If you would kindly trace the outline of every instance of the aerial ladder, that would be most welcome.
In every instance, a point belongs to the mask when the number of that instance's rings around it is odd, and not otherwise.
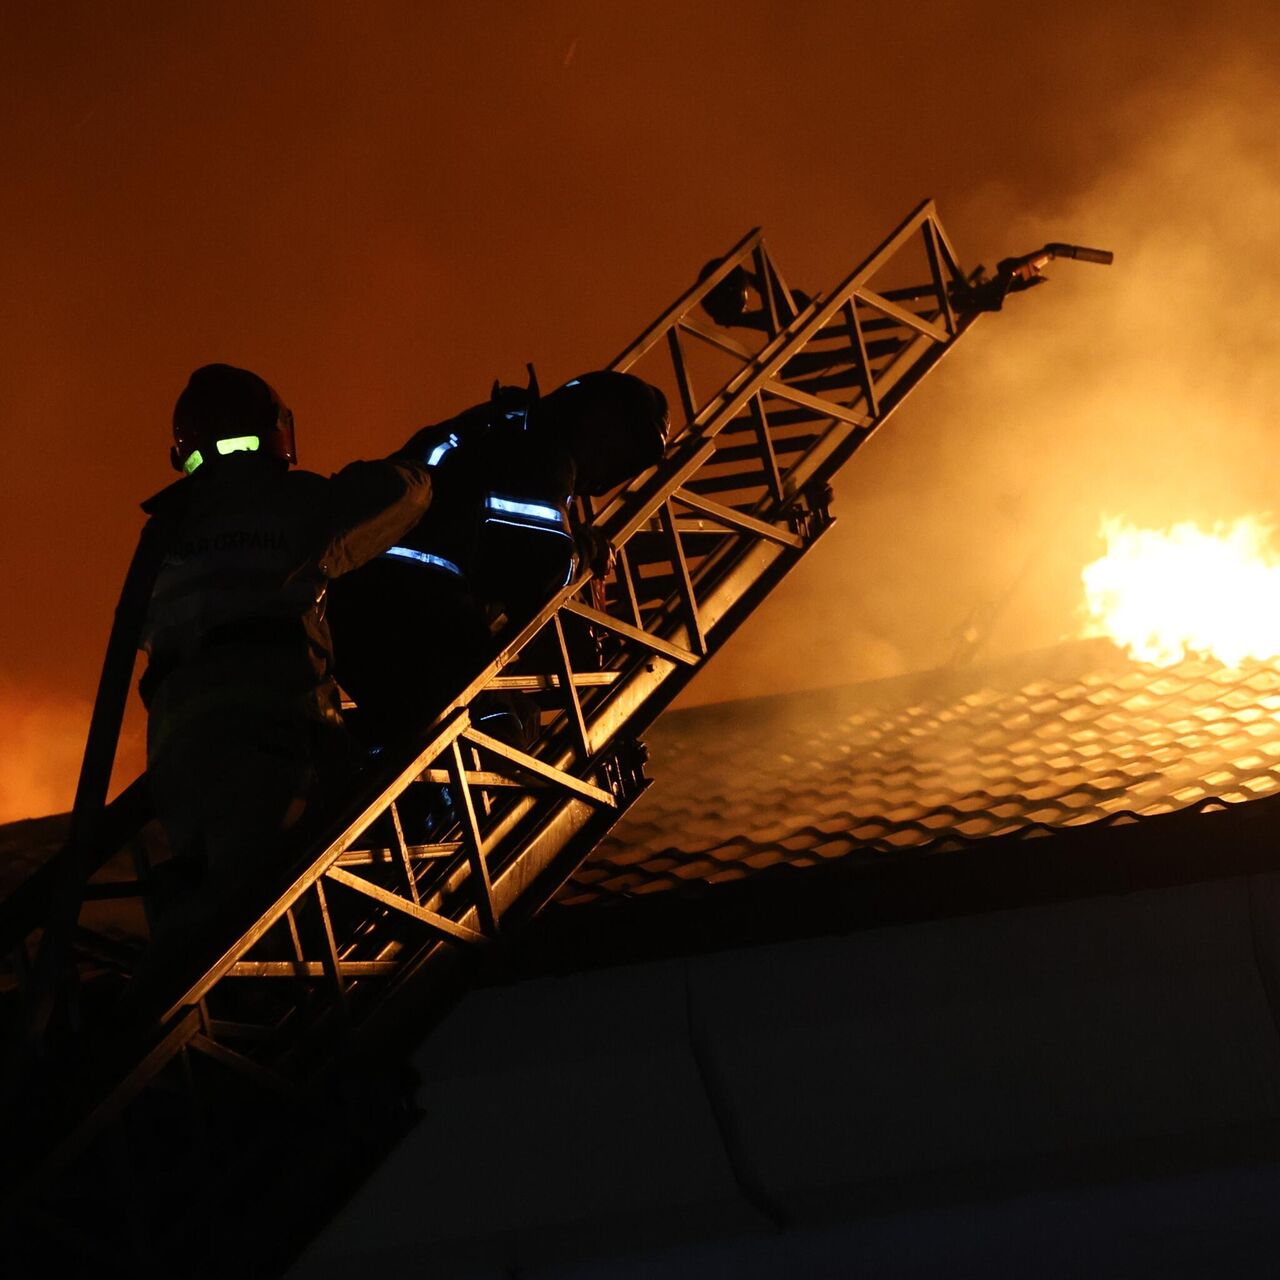
[[[0,905],[0,942],[10,959],[14,989],[7,1001],[4,1235],[9,1247],[104,1274],[277,1274],[413,1118],[396,1067],[464,991],[484,961],[549,901],[648,785],[641,734],[830,527],[831,480],[977,320],[1013,291],[1042,282],[1041,269],[1055,256],[1110,262],[1107,252],[1059,244],[966,276],[930,201],[921,204],[833,290],[814,299],[790,289],[757,229],[718,259],[611,364],[663,387],[676,411],[664,462],[580,511],[617,548],[613,568],[600,580],[585,568],[515,633],[430,725],[365,770],[325,828],[165,966],[135,974],[148,908],[155,837],[143,778],[104,804],[133,661],[138,585],[147,583],[147,547],[136,555],[110,642],[67,846]],[[471,707],[496,689],[525,691],[539,702],[541,730],[526,751],[487,735]],[[407,837],[399,805],[409,790],[447,789],[448,801],[426,844]],[[138,946],[100,924],[109,912],[133,914]]]

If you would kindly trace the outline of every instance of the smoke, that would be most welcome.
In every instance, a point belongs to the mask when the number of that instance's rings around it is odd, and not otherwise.
[[[1280,401],[1280,331],[1273,320],[1280,289],[1280,256],[1273,229],[1280,224],[1280,155],[1275,146],[1280,109],[1273,81],[1257,68],[1234,60],[1178,91],[1144,95],[1126,106],[1119,127],[1136,140],[1130,152],[1060,213],[1024,220],[1010,230],[1014,244],[1032,246],[1050,239],[1080,240],[1116,250],[1116,266],[1102,269],[1060,263],[1051,285],[1023,299],[1007,327],[998,316],[987,329],[981,377],[973,362],[946,390],[941,410],[951,433],[980,433],[986,438],[974,461],[999,484],[986,490],[1002,509],[980,539],[1002,553],[989,557],[984,586],[991,593],[1018,574],[1019,557],[1031,557],[1033,566],[993,629],[992,646],[1007,651],[1076,635],[1080,630],[1081,568],[1101,551],[1101,518],[1114,515],[1159,528],[1189,519],[1209,525],[1277,507],[1272,477],[1280,455],[1272,418]],[[968,538],[976,566],[984,563],[978,538]],[[949,479],[962,483],[962,469],[953,467]]]
[[[0,410],[13,441],[0,532],[9,551],[0,669],[10,675],[0,814],[23,814],[68,805],[89,709],[30,689],[91,690],[115,593],[140,521],[132,504],[160,482],[167,407],[190,369],[213,358],[265,369],[292,398],[304,428],[304,465],[320,469],[391,447],[413,426],[468,403],[533,357],[547,382],[608,358],[747,225],[761,222],[795,286],[828,287],[922,195],[933,193],[966,264],[1069,239],[1116,250],[1113,269],[1061,263],[1049,284],[982,322],[836,483],[835,531],[692,688],[702,700],[932,668],[976,644],[979,658],[1076,634],[1080,567],[1096,555],[1102,514],[1154,525],[1268,511],[1275,368],[1277,93],[1263,67],[1214,52],[1246,31],[1259,61],[1276,52],[1271,8],[1243,0],[1122,8],[1092,0],[1062,13],[994,0],[953,7],[759,1],[621,9],[573,0],[544,6],[383,6],[373,15],[282,6],[118,15],[104,6],[76,5],[74,23],[36,8],[5,14],[2,138],[14,162],[0,217],[8,245]],[[245,48],[289,49],[265,80]],[[48,726],[49,748],[33,745],[33,724]]]
[[[1003,313],[983,319],[836,483],[837,528],[762,612],[764,616],[708,674],[696,700],[859,680],[941,666],[961,654],[997,657],[1084,634],[1081,568],[1101,553],[1102,517],[1116,515],[1153,528],[1191,519],[1205,525],[1280,509],[1275,478],[1280,451],[1274,419],[1280,400],[1280,253],[1274,232],[1280,224],[1280,100],[1272,78],[1245,57],[1234,57],[1174,88],[1150,88],[1117,106],[1111,132],[1126,140],[1095,173],[1082,173],[1075,194],[1024,214],[1009,208],[1007,190],[988,187],[958,210],[939,210],[969,266],[978,235],[992,248],[987,262],[1058,240],[1112,249],[1115,266],[1053,263],[1050,283],[1009,300]]]
[[[91,712],[89,701],[67,699],[52,693],[22,688],[10,681],[0,680],[0,720],[5,730],[5,746],[0,758],[0,824],[69,810],[72,805]],[[143,768],[144,752],[141,718],[136,714],[127,717],[118,749],[113,791],[136,776]]]

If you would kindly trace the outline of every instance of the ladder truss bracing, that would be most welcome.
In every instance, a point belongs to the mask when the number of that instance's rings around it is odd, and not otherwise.
[[[475,956],[543,907],[647,784],[638,736],[827,529],[830,480],[977,318],[954,307],[965,280],[931,203],[924,203],[836,288],[812,301],[788,289],[758,230],[744,238],[612,363],[664,387],[673,407],[673,433],[664,463],[582,512],[608,534],[618,553],[606,579],[582,575],[542,607],[418,738],[368,772],[338,817],[258,897],[243,903],[172,967],[134,983],[103,1016],[86,996],[79,1043],[96,1046],[76,1072],[69,1122],[42,1126],[40,1142],[26,1149],[11,1205],[28,1215],[51,1214],[95,1236],[94,1254],[191,1246],[228,1191],[211,1172],[275,1150],[274,1118],[307,1116],[322,1129],[346,1065],[408,1045],[459,990]],[[134,881],[87,879],[72,959],[83,975],[128,967],[91,923],[93,902],[146,891],[148,868],[142,858]],[[540,705],[541,729],[533,748],[520,751],[489,735],[473,707],[485,690],[528,691]],[[24,962],[33,952],[52,889],[37,887],[25,899],[26,917],[4,919],[9,949]],[[89,870],[138,837],[128,809],[141,803],[136,785],[114,806],[119,820]],[[728,287],[745,287],[745,304],[730,325],[713,323],[703,303]],[[429,824],[401,820],[413,795],[435,795]],[[127,1170],[104,1179],[89,1168]]]

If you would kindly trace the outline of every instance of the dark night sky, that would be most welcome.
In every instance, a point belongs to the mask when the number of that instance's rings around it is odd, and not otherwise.
[[[413,428],[483,398],[494,375],[514,381],[532,358],[546,386],[612,358],[711,256],[758,223],[793,283],[828,288],[923,196],[933,196],[967,266],[1063,238],[1115,249],[1114,269],[1062,266],[1052,285],[981,325],[837,486],[837,531],[703,678],[703,697],[883,675],[942,662],[968,610],[1015,584],[992,648],[1051,642],[1075,629],[1079,574],[1104,509],[1162,523],[1272,509],[1277,391],[1280,192],[1280,43],[1268,5],[1084,2],[1050,12],[1024,3],[530,3],[10,4],[0,15],[0,230],[3,234],[0,399],[7,462],[0,516],[9,594],[0,629],[0,709],[7,731],[0,776],[0,821],[67,806],[112,609],[141,521],[135,503],[167,482],[168,413],[191,367],[217,359],[261,370],[295,408],[303,464],[322,471],[391,448]],[[138,767],[136,713],[124,763]]]

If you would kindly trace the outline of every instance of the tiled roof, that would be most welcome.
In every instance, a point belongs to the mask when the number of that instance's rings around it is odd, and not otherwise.
[[[646,737],[655,783],[565,886],[557,900],[566,906],[741,879],[782,863],[799,868],[844,860],[881,861],[896,851],[945,851],[992,838],[1241,802],[1280,792],[1280,666],[1254,664],[1239,670],[1194,660],[1166,670],[1132,663],[1105,641],[1090,641],[1023,656],[979,671],[934,672],[822,691],[754,699],[667,713]],[[0,899],[63,843],[68,817],[62,816],[9,825],[0,832]]]
[[[1248,801],[1280,790],[1280,668],[1262,663],[1235,670],[1197,660],[1164,670],[1131,662],[1106,641],[1089,641],[1022,657],[984,670],[933,673],[814,693],[781,696],[670,713],[648,735],[654,785],[565,887],[558,900],[566,905],[748,877],[780,862],[804,867],[848,858],[881,859],[903,849],[941,851],[1012,832],[1020,833]]]

